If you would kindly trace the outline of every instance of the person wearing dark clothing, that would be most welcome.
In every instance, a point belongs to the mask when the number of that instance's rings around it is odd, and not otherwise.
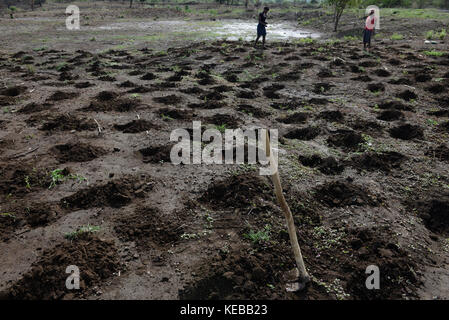
[[[261,36],[262,38],[262,42],[263,48],[265,48],[266,30],[267,23],[266,22],[267,12],[268,14],[269,9],[268,7],[264,7],[264,11],[259,14],[259,19],[257,27],[257,38],[256,38],[254,46],[256,46],[258,41]]]

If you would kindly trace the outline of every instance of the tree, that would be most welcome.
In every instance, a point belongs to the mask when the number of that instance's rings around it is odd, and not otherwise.
[[[332,6],[334,9],[333,19],[334,25],[334,32],[338,31],[337,30],[340,19],[346,7],[352,6],[356,6],[360,5],[361,1],[362,0],[327,0],[328,4]]]

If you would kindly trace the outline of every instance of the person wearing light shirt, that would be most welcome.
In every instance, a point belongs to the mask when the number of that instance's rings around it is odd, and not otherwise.
[[[371,38],[374,33],[375,21],[375,14],[374,16],[375,11],[371,10],[369,14],[366,18],[365,24],[365,28],[363,34],[363,38],[364,50],[370,49],[371,47]]]

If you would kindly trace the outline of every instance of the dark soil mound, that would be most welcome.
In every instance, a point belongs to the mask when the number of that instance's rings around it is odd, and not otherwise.
[[[48,110],[54,105],[46,103],[40,104],[33,102],[31,102],[20,109],[18,112],[21,113],[28,114]]]
[[[170,154],[173,146],[172,144],[167,144],[169,145],[157,146],[152,146],[144,148],[139,150],[139,152],[143,157],[142,161],[145,163],[154,163],[171,162]]]
[[[82,109],[84,111],[95,111],[100,112],[111,111],[126,112],[130,111],[134,109],[138,106],[140,101],[137,99],[122,98],[118,98],[117,94],[109,91],[102,91],[96,96],[95,100],[91,101],[90,105]]]
[[[446,91],[447,91],[447,87],[444,86],[440,84],[435,84],[426,88],[426,90],[433,94],[440,94]]]
[[[391,136],[394,138],[405,140],[410,140],[416,138],[423,138],[423,129],[419,126],[417,125],[405,124],[404,125],[400,125],[389,130]]]
[[[318,155],[313,155],[311,156],[299,156],[299,160],[303,165],[311,167],[316,167],[323,173],[329,175],[334,175],[342,173],[344,170],[344,166],[339,163],[340,162],[333,157],[322,158]]]
[[[42,168],[35,168],[33,164],[19,163],[12,164],[2,164],[0,167],[0,196],[15,196],[24,194],[50,187],[51,179],[46,169]]]
[[[378,69],[374,71],[375,74],[380,77],[388,77],[392,74],[390,72],[384,69]]]
[[[413,110],[412,106],[406,105],[399,101],[386,101],[388,102],[383,102],[378,105],[379,108],[381,109],[400,110],[407,111],[411,111]]]
[[[214,109],[223,108],[227,106],[225,103],[217,101],[205,101],[207,102],[190,104],[188,106],[189,108],[198,109]]]
[[[242,175],[233,175],[225,180],[213,183],[200,198],[199,201],[207,204],[216,209],[231,208],[245,208],[263,198],[272,200],[272,192],[266,180],[255,174],[244,174]]]
[[[385,85],[382,83],[370,83],[369,85],[368,83],[367,89],[372,92],[381,92],[385,91]]]
[[[296,113],[292,113],[285,117],[278,118],[277,121],[288,124],[298,124],[306,122],[310,114],[302,112],[298,112]]]
[[[374,153],[370,152],[355,156],[351,160],[354,167],[371,171],[380,170],[385,171],[389,171],[393,169],[400,168],[401,163],[407,158],[398,152],[390,151],[391,152],[379,153]]]
[[[78,92],[69,92],[57,91],[53,93],[47,100],[52,101],[58,101],[72,99],[80,95],[79,94]]]
[[[187,110],[181,109],[176,109],[162,108],[157,111],[158,115],[164,120],[173,119],[188,120],[192,119],[192,112]]]
[[[427,202],[425,214],[423,215],[423,219],[427,228],[434,232],[445,234],[449,234],[449,193],[438,198],[435,198]]]
[[[97,125],[93,119],[81,118],[77,118],[76,116],[63,114],[64,115],[60,115],[45,123],[41,126],[40,130],[49,131],[68,131],[75,130],[79,131],[88,130],[93,130],[97,128]]]
[[[149,121],[141,119],[137,119],[139,120],[134,120],[130,122],[120,125],[116,124],[115,126],[114,124],[114,128],[123,132],[124,133],[137,133],[149,130],[158,127]]]
[[[392,121],[402,119],[404,115],[403,114],[401,111],[397,110],[386,110],[382,112],[381,113],[377,118],[377,119],[385,121]]]
[[[317,127],[307,127],[305,128],[301,128],[295,129],[290,131],[284,135],[284,138],[292,139],[305,140],[311,140],[315,138],[321,133],[321,129]]]
[[[365,189],[354,184],[343,181],[337,181],[328,183],[316,188],[315,198],[319,201],[331,207],[338,207],[354,205],[355,206],[364,206],[368,205],[373,206],[377,205],[379,203],[378,199],[370,195],[370,193]]]
[[[41,226],[45,226],[61,217],[60,209],[58,204],[50,203],[27,203],[25,204],[21,203],[8,206],[6,213],[0,214],[0,239],[3,241],[8,241],[12,233],[16,230],[26,225],[32,228]],[[1,208],[4,210],[7,208]]]
[[[133,197],[143,197],[146,191],[150,185],[138,181],[134,181],[130,178],[128,179],[116,180],[108,182],[107,184],[96,186],[81,190],[67,197],[61,199],[61,206],[72,210],[79,209],[86,209],[96,207],[107,207],[120,208],[130,203]]]
[[[358,133],[351,130],[337,130],[337,131],[333,133],[329,138],[328,136],[327,142],[332,145],[346,149],[353,150],[355,150],[359,148],[359,146],[363,141],[362,135]]]
[[[139,79],[146,80],[153,80],[157,78],[153,73],[147,73],[144,75]]]
[[[144,247],[151,246],[151,243],[161,246],[174,243],[180,240],[180,236],[183,234],[182,221],[178,221],[176,217],[171,214],[167,215],[162,214],[157,208],[149,207],[141,207],[136,209],[134,213],[130,215],[120,217],[117,221],[114,229],[121,239],[128,241],[136,241],[139,245]]]
[[[396,96],[406,101],[408,101],[416,99],[418,97],[415,92],[408,90],[406,90],[400,93]]]
[[[210,124],[214,124],[219,126],[223,126],[224,125],[226,129],[234,129],[239,127],[240,123],[240,121],[235,117],[231,115],[225,114],[215,114],[214,116],[208,117],[204,119],[205,123]]]
[[[89,144],[83,143],[66,143],[68,144],[57,145],[50,149],[53,152],[60,163],[73,162],[85,162],[90,161],[107,153],[104,149],[99,147],[93,146]]]
[[[428,150],[425,154],[430,157],[439,159],[441,161],[448,161],[449,163],[449,148],[445,145],[443,144],[439,146]]]
[[[328,121],[336,122],[340,122],[344,120],[344,117],[342,113],[338,110],[327,110],[319,113],[318,118],[327,120]]]
[[[252,115],[255,117],[264,117],[268,115],[269,115],[269,113],[247,104],[241,104],[237,106],[237,110],[241,112],[243,112],[247,114]]]
[[[94,286],[99,285],[106,279],[112,276],[119,268],[119,261],[115,246],[112,242],[103,241],[95,237],[84,236],[72,241],[67,241],[57,245],[53,248],[45,251],[37,262],[33,263],[31,270],[25,274],[22,279],[15,283],[8,291],[8,295],[10,299],[28,300],[48,300],[61,299],[65,297],[73,297],[73,293],[80,297],[84,294],[88,294]],[[75,265],[79,268],[80,274],[80,290],[72,290],[66,289],[66,280],[68,276],[65,269],[71,265]]]
[[[418,266],[408,255],[406,251],[398,247],[393,241],[392,243],[390,234],[383,234],[383,230],[373,230],[364,229],[360,230],[352,230],[349,241],[354,254],[354,259],[347,259],[342,266],[344,273],[348,275],[347,286],[347,292],[356,299],[366,300],[379,299],[402,299],[404,294],[413,295],[419,283],[416,273]],[[367,289],[365,284],[367,279],[366,268],[369,265],[375,265],[379,267],[380,279],[380,290],[371,290]]]
[[[16,97],[20,95],[25,92],[27,88],[22,86],[15,86],[11,87],[3,89],[0,90],[0,95],[6,96],[9,97]]]

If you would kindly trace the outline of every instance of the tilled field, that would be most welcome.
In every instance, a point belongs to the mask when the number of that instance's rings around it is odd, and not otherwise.
[[[355,299],[448,298],[449,202],[449,92],[449,56],[444,43],[435,48],[444,54],[435,56],[405,41],[377,43],[371,54],[362,53],[357,42],[305,42],[272,44],[265,50],[255,50],[246,42],[209,42],[161,51],[152,49],[67,52],[47,49],[0,55],[0,71],[3,87],[0,91],[1,118],[0,123],[0,288],[3,297],[18,299],[80,299],[171,299],[184,298]],[[192,128],[192,120],[200,120],[206,128],[246,128],[258,126],[280,130],[280,171],[286,195],[294,215],[306,265],[314,280],[308,289],[300,293],[286,293],[287,275],[294,265],[283,215],[277,205],[269,178],[259,175],[254,165],[171,165],[169,133],[176,128]],[[381,290],[372,291],[365,289],[366,266],[376,264],[381,270]],[[81,291],[65,290],[66,266],[77,265],[81,272]],[[89,232],[76,232],[81,226]]]

